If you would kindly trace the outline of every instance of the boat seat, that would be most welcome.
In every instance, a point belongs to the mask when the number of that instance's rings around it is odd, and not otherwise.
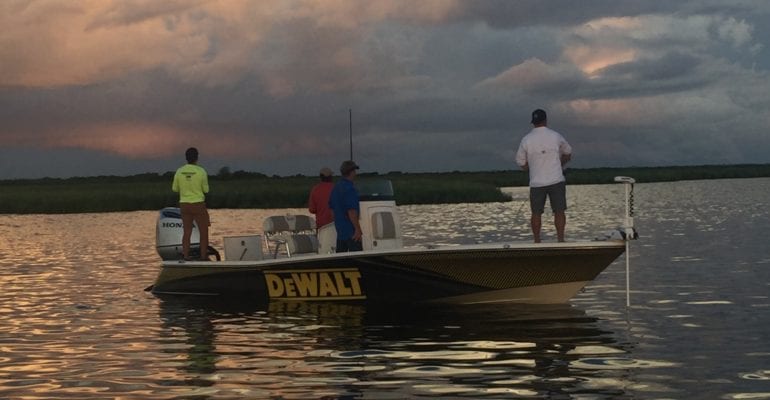
[[[266,218],[263,222],[264,239],[268,252],[272,252],[274,258],[277,258],[281,245],[285,246],[287,256],[291,257],[292,254],[296,254],[317,252],[318,244],[315,232],[316,226],[315,219],[306,215],[298,215],[286,214],[288,215],[271,216]]]
[[[316,235],[302,234],[294,234],[292,235],[286,235],[285,238],[287,250],[290,255],[295,254],[318,253],[318,241]]]

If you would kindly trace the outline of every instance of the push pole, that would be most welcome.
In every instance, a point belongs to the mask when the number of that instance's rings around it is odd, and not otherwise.
[[[627,307],[630,307],[630,240],[637,239],[637,234],[634,227],[633,214],[634,216],[633,201],[633,185],[635,182],[634,178],[622,176],[616,176],[614,179],[615,182],[623,183],[625,190],[625,213],[623,230],[625,243],[626,267],[626,303]]]

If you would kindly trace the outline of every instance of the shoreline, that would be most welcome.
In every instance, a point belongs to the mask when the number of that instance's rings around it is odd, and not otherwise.
[[[172,171],[162,174],[143,174],[123,177],[115,176],[79,177],[62,179],[50,178],[0,181],[0,214],[51,214],[156,210],[177,204],[177,195],[171,191]],[[359,179],[389,179],[393,184],[397,205],[419,204],[484,203],[511,201],[511,197],[499,189],[506,187],[520,187],[529,185],[526,172],[515,170],[500,171],[412,173],[399,172],[359,174]],[[206,199],[210,209],[226,208],[239,209],[305,208],[310,189],[319,181],[316,176],[269,177],[263,174],[238,171],[228,174],[210,176],[211,193]],[[611,167],[578,169],[570,168],[564,170],[568,185],[603,184],[613,182],[615,176],[632,176],[637,183],[770,177],[770,164],[722,165],[657,167]]]

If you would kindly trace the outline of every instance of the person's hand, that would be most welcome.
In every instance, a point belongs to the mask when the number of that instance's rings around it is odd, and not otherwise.
[[[354,233],[352,239],[355,241],[361,241],[362,239],[362,232],[360,228],[361,227],[355,227]]]

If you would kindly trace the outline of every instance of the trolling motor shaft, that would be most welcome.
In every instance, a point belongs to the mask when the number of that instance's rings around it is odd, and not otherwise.
[[[638,235],[634,227],[634,222],[633,218],[634,214],[633,193],[633,186],[635,182],[634,178],[623,176],[615,176],[614,181],[619,183],[623,183],[625,188],[625,211],[623,231],[624,233],[626,262],[626,303],[627,307],[630,307],[630,240],[638,239]]]

